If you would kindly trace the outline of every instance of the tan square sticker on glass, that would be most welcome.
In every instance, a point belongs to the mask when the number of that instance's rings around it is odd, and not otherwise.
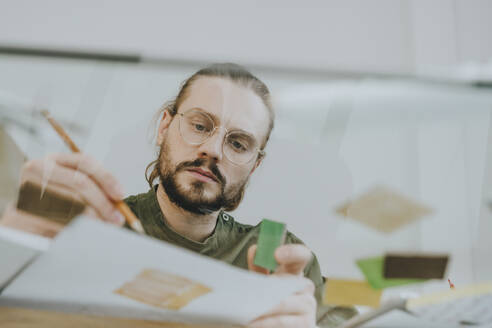
[[[424,216],[434,212],[431,208],[410,199],[386,187],[378,185],[354,200],[348,202],[336,209],[337,213],[358,221],[372,228],[385,233],[390,233],[401,227],[417,220]]]
[[[131,281],[126,283],[114,292],[116,293],[147,304],[167,309],[178,310],[185,306],[193,300],[205,294],[209,293],[211,289],[201,284],[179,276],[152,269],[145,269]]]
[[[338,279],[331,279],[331,278],[326,281],[325,287],[324,304],[331,305],[347,306],[360,305],[372,307],[379,307],[382,293],[382,290],[375,290],[365,281]]]

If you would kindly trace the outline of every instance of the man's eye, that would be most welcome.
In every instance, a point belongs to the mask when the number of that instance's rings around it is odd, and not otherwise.
[[[201,122],[197,121],[195,122],[190,122],[191,127],[192,131],[199,133],[205,133],[210,132],[211,129],[210,128],[208,124]]]
[[[234,140],[230,142],[230,143],[234,149],[234,150],[242,152],[247,150],[245,146],[240,142],[236,140]]]

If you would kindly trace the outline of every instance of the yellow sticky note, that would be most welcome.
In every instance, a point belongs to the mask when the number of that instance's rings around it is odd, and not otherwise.
[[[372,307],[379,307],[382,293],[382,290],[375,290],[365,281],[335,279],[327,279],[325,286],[324,304],[344,306],[360,305]]]

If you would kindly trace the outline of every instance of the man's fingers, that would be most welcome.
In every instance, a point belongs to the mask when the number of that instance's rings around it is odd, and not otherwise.
[[[59,184],[52,181],[47,181],[48,185],[43,186],[42,176],[43,164],[39,165],[34,165],[30,164],[33,166],[24,170],[21,176],[22,177],[20,185],[24,185],[26,183],[30,183],[35,185],[40,188],[44,194],[44,190],[43,187],[54,193],[55,193],[68,199],[72,199],[79,203],[84,203],[84,201],[76,191],[69,187],[63,184]],[[43,194],[40,195],[43,196]]]
[[[104,191],[108,196],[114,200],[121,200],[124,196],[123,189],[114,176],[110,173],[98,162],[87,155],[79,153],[73,154],[65,154],[61,153],[53,156],[53,158],[57,164],[81,171],[95,181]]]
[[[268,274],[270,270],[254,265],[254,258],[256,253],[257,245],[255,244],[253,245],[252,245],[248,248],[247,257],[248,268],[251,272],[252,271],[264,274]]]
[[[277,248],[275,252],[275,257],[279,265],[274,273],[278,274],[290,274],[303,276],[303,270],[312,258],[312,253],[306,246],[299,244],[289,244],[287,245],[283,245]],[[248,250],[247,257],[249,270],[261,273],[268,274],[270,270],[254,265],[254,257],[257,249],[257,245],[252,245]]]
[[[120,225],[124,224],[124,219],[107,196],[94,181],[82,172],[59,165],[55,163],[55,165],[51,171],[48,180],[48,185],[47,187],[55,191],[61,191],[65,195],[69,194],[76,199],[80,199],[86,204],[94,208],[97,212],[99,217],[106,221]],[[44,169],[45,160],[44,162],[31,164],[23,173],[23,180],[28,180],[41,185],[42,173]]]
[[[83,214],[87,216],[88,218],[96,220],[99,220],[99,215],[97,211],[91,207],[90,206],[86,206],[84,210]]]
[[[252,328],[288,327],[297,328],[303,327],[310,328],[316,327],[315,319],[316,315],[316,308],[317,304],[314,295],[314,284],[308,279],[303,277],[306,283],[306,288],[301,292],[292,295],[276,306],[270,311],[252,321],[247,327]]]
[[[120,212],[116,209],[111,200],[109,200],[107,196],[99,187],[95,182],[83,173],[79,171],[75,171],[73,175],[72,181],[79,194],[89,206],[93,207],[99,215],[98,216],[104,220],[119,225],[124,224],[124,219]],[[68,175],[74,172],[72,170],[61,167],[57,172],[61,175]]]
[[[306,266],[310,261],[312,257],[311,251],[305,246],[301,244],[286,244],[288,245],[283,245],[277,248],[275,252],[275,257],[279,265],[274,273],[283,274],[303,275],[303,272]]]
[[[283,314],[301,314],[312,313],[316,308],[317,304],[313,293],[307,292],[302,293],[294,294],[280,303],[271,310],[258,318],[259,319],[271,316]]]
[[[45,189],[64,197],[68,199],[72,199],[79,203],[85,203],[84,199],[79,194],[73,187],[71,184],[67,183],[70,179],[61,179],[62,183],[58,183],[52,178],[54,169],[57,167],[56,163],[49,158],[39,159],[30,161],[25,164],[22,169],[20,185],[23,185],[27,183],[30,183],[35,185],[41,189],[41,197],[44,195]],[[49,167],[49,174],[45,176],[46,171]]]
[[[303,276],[304,277],[301,277],[305,283],[305,288],[302,290],[296,293],[297,294],[303,294],[314,295],[316,287],[315,286],[312,280]]]
[[[93,180],[83,173],[77,170],[73,176],[73,182],[79,193],[84,200],[97,211],[100,217],[107,221],[121,225],[124,221],[122,216],[106,195]],[[66,174],[70,174],[72,170],[60,168],[60,173],[64,170],[66,170]]]

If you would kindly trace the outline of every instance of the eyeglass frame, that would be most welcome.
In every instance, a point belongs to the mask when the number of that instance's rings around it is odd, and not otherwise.
[[[252,156],[252,158],[245,163],[239,164],[234,162],[228,157],[224,151],[224,144],[226,140],[229,133],[237,131],[238,130],[234,130],[230,131],[225,127],[219,125],[217,126],[211,116],[206,112],[200,109],[196,108],[192,108],[187,110],[183,113],[176,112],[176,115],[181,115],[178,123],[179,125],[178,127],[181,138],[187,143],[191,145],[195,145],[196,146],[204,144],[208,139],[212,137],[217,129],[223,128],[226,133],[222,141],[221,150],[225,157],[233,164],[239,166],[245,165],[252,162],[256,156]],[[209,134],[202,142],[198,143],[192,143],[185,139],[182,134],[181,127],[181,123],[182,119],[186,113],[187,113],[192,111],[197,111],[205,115],[210,119],[213,124],[213,129],[209,133]],[[254,151],[255,150],[260,157],[265,157],[266,152],[258,147],[255,147]]]

